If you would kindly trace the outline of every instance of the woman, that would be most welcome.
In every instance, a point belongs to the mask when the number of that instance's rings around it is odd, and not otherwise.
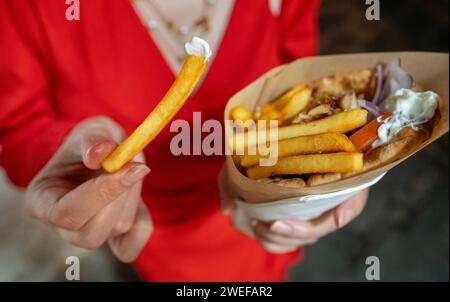
[[[79,20],[69,21],[71,14],[78,7],[66,5],[63,1],[0,1],[0,142],[1,146],[0,163],[16,185],[24,187],[28,185],[26,203],[31,215],[50,225],[69,243],[93,250],[106,242],[121,261],[133,262],[143,280],[166,281],[277,281],[286,279],[287,267],[299,259],[302,247],[346,224],[360,213],[364,206],[367,194],[363,191],[335,209],[312,221],[277,221],[270,223],[255,222],[256,240],[236,231],[230,223],[230,218],[221,213],[217,179],[224,158],[216,156],[173,156],[168,148],[173,134],[166,128],[138,158],[113,175],[101,174],[100,163],[124,136],[135,128],[167,90],[174,78],[184,55],[182,45],[195,34],[209,40],[214,52],[209,69],[199,88],[175,118],[191,122],[193,111],[201,112],[203,120],[212,119],[221,120],[226,102],[235,93],[269,69],[297,58],[316,55],[318,0],[251,1],[161,0],[79,1]],[[225,197],[234,192],[222,192]]]

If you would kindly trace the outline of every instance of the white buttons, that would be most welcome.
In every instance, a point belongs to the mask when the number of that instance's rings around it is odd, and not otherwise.
[[[180,34],[185,35],[189,32],[189,27],[186,25],[183,25],[179,26],[178,30]]]
[[[158,24],[159,23],[155,20],[151,19],[152,20],[149,20],[147,24],[150,29],[152,29],[152,30],[157,28]]]

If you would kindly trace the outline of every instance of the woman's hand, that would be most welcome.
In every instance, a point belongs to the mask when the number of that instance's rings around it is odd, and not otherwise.
[[[256,238],[267,251],[274,253],[283,253],[293,251],[303,246],[312,244],[316,242],[322,237],[343,227],[357,217],[362,211],[366,203],[368,192],[368,188],[354,195],[335,208],[325,213],[319,217],[310,221],[304,221],[292,219],[288,220],[280,220],[269,223],[257,221],[253,224],[254,233]]]
[[[26,208],[32,216],[54,228],[61,236],[65,240],[74,245],[88,249],[97,249],[107,240],[112,251],[121,261],[130,262],[134,260],[147,242],[153,228],[150,216],[141,198],[141,189],[143,178],[150,170],[144,163],[145,159],[142,154],[136,157],[136,162],[129,163],[116,173],[112,174],[102,173],[100,163],[117,145],[124,137],[122,129],[110,119],[99,117],[85,120],[73,129],[59,149],[43,169],[37,174],[28,187],[26,194]]]
[[[267,251],[274,253],[284,253],[293,251],[303,246],[312,244],[316,242],[322,237],[343,227],[357,217],[363,210],[367,200],[368,194],[368,188],[357,193],[345,201],[335,208],[323,214],[318,218],[308,221],[292,219],[286,220],[279,220],[271,222],[265,222],[254,220],[252,226],[255,237]],[[235,198],[228,184],[228,177],[226,168],[223,168],[219,176],[218,180],[221,197],[221,206],[223,214],[234,215],[236,210]]]

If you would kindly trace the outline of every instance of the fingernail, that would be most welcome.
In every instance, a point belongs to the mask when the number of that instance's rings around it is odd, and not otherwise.
[[[97,143],[88,148],[84,155],[84,158],[86,158],[90,155],[93,156],[91,155],[102,153],[105,147],[103,143]]]
[[[345,209],[347,210],[343,210],[341,214],[339,215],[338,220],[338,227],[340,228],[348,224],[352,219],[354,215],[353,210],[351,209]]]
[[[293,232],[293,228],[288,224],[280,221],[275,221],[277,222],[273,223],[270,229],[274,232],[279,234],[288,235],[292,233]]]
[[[131,168],[127,171],[122,179],[122,183],[127,186],[130,186],[134,184],[140,180],[146,175],[150,172],[150,170],[147,166],[143,165],[139,165]]]
[[[91,160],[100,160],[105,156],[108,149],[112,150],[114,146],[110,146],[112,145],[112,143],[107,141],[103,141],[101,142],[96,143],[89,148],[87,150],[83,156],[83,161],[85,161],[85,163],[88,158]]]
[[[105,143],[103,142],[99,142],[101,143],[98,143],[92,146],[89,150],[90,153],[95,153],[93,154],[100,153],[105,149]]]

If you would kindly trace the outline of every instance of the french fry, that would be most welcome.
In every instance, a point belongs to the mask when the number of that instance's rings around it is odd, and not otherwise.
[[[249,110],[243,106],[235,106],[230,112],[230,116],[233,121],[240,121],[245,123],[246,122],[250,120],[253,120],[253,117]]]
[[[269,131],[278,131],[278,140],[283,140],[295,137],[317,134],[324,133],[345,133],[360,127],[366,124],[368,112],[363,109],[358,108],[341,112],[319,119],[303,123],[280,127],[274,130],[266,130],[265,138],[269,142],[271,136]],[[230,145],[232,146],[232,150],[245,150],[250,145],[255,145],[260,142],[257,141],[258,136],[257,131],[265,131],[263,130],[255,130],[244,133],[238,133],[233,137],[230,138]]]
[[[247,176],[252,179],[256,179],[265,178],[278,175],[286,175],[301,174],[318,173],[343,172],[357,171],[363,167],[363,154],[358,152],[342,152],[338,153],[301,155],[283,158],[279,159],[275,165],[271,166],[256,166],[247,168]]]
[[[350,152],[356,151],[354,146],[350,140],[344,134],[332,133],[324,133],[315,135],[303,136],[284,140],[278,142],[278,156],[279,158],[291,156],[321,153]],[[260,159],[269,157],[258,154],[255,155],[244,155],[240,163],[244,167],[248,167],[258,165]]]
[[[305,108],[307,104],[312,92],[311,88],[310,88],[305,85],[301,84],[296,86],[284,94],[274,101],[266,104],[261,107],[261,109],[257,115],[257,119],[268,120],[275,119],[280,121],[280,124],[284,120],[291,119],[297,115],[301,110]]]
[[[281,123],[283,119],[283,115],[279,111],[273,110],[269,110],[271,111],[266,111],[265,113],[260,116],[259,120],[267,120],[265,121],[277,120]]]
[[[306,87],[304,84],[299,84],[288,91],[272,102],[269,104],[273,106],[273,108],[279,111],[281,111],[292,98],[295,95]]]
[[[192,92],[202,75],[207,65],[208,58],[202,55],[200,56],[189,54],[186,58],[184,63],[177,77],[172,85],[163,98],[146,118],[125,141],[124,141],[102,162],[102,166],[107,172],[112,173],[116,172],[124,165],[135,157],[146,145],[152,141],[169,122],[173,117],[181,108]],[[206,43],[206,41],[200,41]]]
[[[306,86],[301,89],[297,89],[299,90],[287,101],[285,105],[281,110],[284,120],[288,120],[292,119],[297,115],[307,106],[310,99],[312,93],[312,89]]]
[[[271,111],[276,111],[275,106],[274,108],[273,104],[269,103],[264,105],[263,105],[260,110],[260,116],[261,116]]]

